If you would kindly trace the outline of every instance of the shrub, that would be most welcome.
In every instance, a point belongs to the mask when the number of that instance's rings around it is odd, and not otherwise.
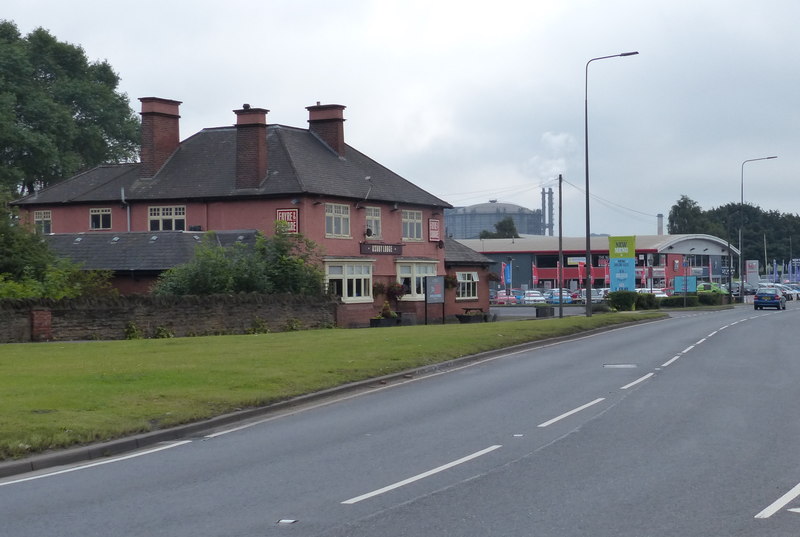
[[[619,311],[632,311],[635,307],[638,293],[631,291],[615,291],[609,293],[607,299],[608,305],[612,308]]]
[[[658,309],[658,303],[656,298],[654,294],[648,293],[637,293],[635,309],[640,310]]]
[[[693,307],[699,305],[699,301],[697,295],[688,295],[685,297],[682,295],[674,295],[669,297],[661,299],[660,304],[661,307],[671,307],[675,308],[680,307],[684,307],[684,303],[688,307]]]

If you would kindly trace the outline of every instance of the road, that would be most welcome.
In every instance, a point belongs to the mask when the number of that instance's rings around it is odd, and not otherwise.
[[[122,457],[0,480],[0,525],[3,536],[269,536],[481,536],[592,537],[800,536],[800,422],[795,415],[800,405],[800,364],[793,332],[800,320],[800,305],[790,302],[787,311],[757,311],[745,306],[714,312],[677,313],[667,320],[616,330],[532,350],[518,350],[491,360],[322,403]]]

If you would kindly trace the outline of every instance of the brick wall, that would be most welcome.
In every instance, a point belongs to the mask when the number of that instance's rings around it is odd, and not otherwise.
[[[331,327],[336,325],[336,300],[283,295],[234,295],[236,296],[173,297],[138,296],[88,300],[8,300],[0,301],[0,342],[99,340],[125,339],[131,333],[137,333],[142,337],[156,337],[170,335],[177,337],[224,334],[242,334],[267,331],[274,332],[302,329]]]

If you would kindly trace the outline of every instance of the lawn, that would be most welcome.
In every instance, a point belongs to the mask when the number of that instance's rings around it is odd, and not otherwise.
[[[239,409],[260,406],[347,383],[414,368],[488,350],[619,324],[664,317],[662,313],[618,313],[558,319],[344,330],[336,329],[253,335],[95,342],[6,344],[0,346],[0,460],[18,458],[47,450],[106,440],[204,419]]]

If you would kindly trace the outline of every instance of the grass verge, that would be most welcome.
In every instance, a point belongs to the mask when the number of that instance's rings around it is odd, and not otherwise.
[[[662,313],[617,313],[558,319],[346,330],[322,330],[254,335],[120,341],[0,345],[0,460],[18,458],[48,450],[101,441],[204,419],[243,408],[264,405],[343,384],[384,375],[494,349],[620,324],[663,317]]]

